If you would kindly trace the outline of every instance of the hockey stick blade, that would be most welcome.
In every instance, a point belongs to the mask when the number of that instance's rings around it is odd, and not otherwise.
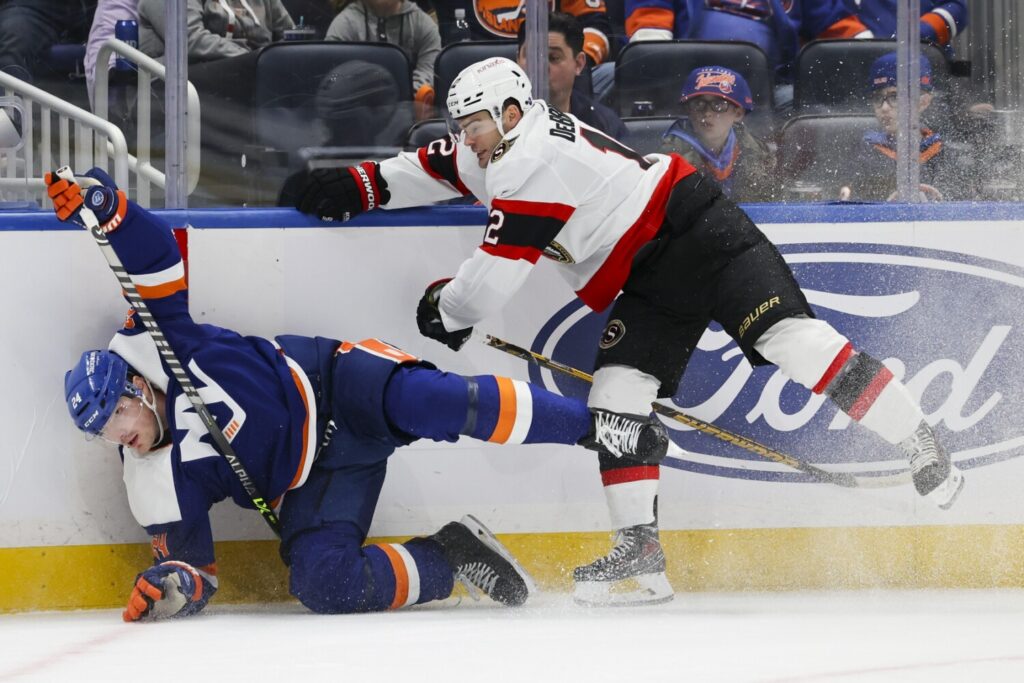
[[[652,407],[655,413],[678,422],[709,435],[737,446],[771,461],[785,465],[802,472],[819,482],[833,484],[846,488],[867,487],[872,488],[878,486],[881,482],[871,482],[857,477],[849,473],[831,472],[805,462],[752,440],[693,417],[675,408],[658,403],[653,403]],[[593,381],[592,375],[575,368],[491,335],[484,335],[482,341],[487,345],[543,367],[563,373],[589,383]]]

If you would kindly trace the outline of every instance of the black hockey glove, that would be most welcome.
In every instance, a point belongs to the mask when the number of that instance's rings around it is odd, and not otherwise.
[[[454,351],[459,351],[472,334],[472,327],[461,330],[450,332],[444,327],[439,310],[439,300],[442,289],[452,278],[445,278],[429,285],[419,303],[417,309],[417,322],[420,332],[425,336],[445,344]]]
[[[314,215],[326,221],[346,221],[365,211],[370,210],[387,203],[390,197],[386,182],[380,174],[378,163],[364,162],[358,166],[303,171],[290,177],[283,188],[279,204],[292,204],[301,212]]]

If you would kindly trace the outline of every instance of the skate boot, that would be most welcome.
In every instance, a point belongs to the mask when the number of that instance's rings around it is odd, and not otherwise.
[[[673,600],[674,594],[665,574],[665,557],[659,541],[658,528],[655,523],[622,528],[616,532],[615,545],[609,554],[574,570],[574,602],[587,606],[629,606],[664,603]],[[637,587],[630,592],[627,583],[631,579]],[[628,590],[613,590],[624,587]]]
[[[591,409],[592,424],[590,432],[578,443],[586,448],[611,455],[618,458],[625,456],[632,457],[651,464],[659,463],[665,456],[669,441],[667,431],[662,423],[656,418],[644,415],[611,412],[603,409]]]
[[[471,515],[466,515],[458,522],[451,522],[430,537],[441,545],[445,557],[453,569],[456,581],[463,583],[474,600],[478,600],[481,592],[497,602],[511,606],[518,606],[524,603],[530,594],[537,591],[534,581],[513,556],[481,522]]]
[[[963,473],[952,463],[949,455],[935,437],[933,429],[923,420],[915,432],[899,444],[909,458],[912,479],[918,493],[943,509],[950,509],[963,487],[964,481]]]

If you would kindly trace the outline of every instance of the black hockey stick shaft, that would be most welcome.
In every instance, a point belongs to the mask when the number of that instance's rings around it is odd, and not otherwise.
[[[858,487],[858,482],[854,476],[846,473],[835,473],[817,467],[743,436],[734,433],[693,417],[675,408],[659,403],[653,403],[652,407],[654,412],[721,440],[737,446],[771,461],[786,465],[804,473],[823,483],[828,483],[849,488]],[[490,335],[484,335],[484,341],[487,345],[551,370],[555,370],[589,383],[593,381],[592,375],[571,366]]]
[[[128,298],[153,340],[161,357],[169,368],[211,436],[215,447],[226,460],[261,516],[277,536],[281,535],[280,522],[267,500],[261,494],[230,443],[213,417],[188,374],[180,362],[146,304],[99,224],[95,214],[87,206],[79,210],[82,218]],[[65,167],[58,171],[59,176],[73,182],[78,182],[69,168]]]

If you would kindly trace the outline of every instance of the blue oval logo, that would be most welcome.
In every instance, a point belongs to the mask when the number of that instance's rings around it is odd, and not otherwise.
[[[822,318],[852,340],[855,347],[883,361],[920,401],[925,414],[961,470],[1003,461],[1024,454],[1024,430],[1018,406],[1024,405],[1024,336],[1018,326],[1024,269],[1003,263],[944,251],[869,244],[819,244],[780,246],[818,317]],[[751,368],[733,340],[713,322],[695,350],[673,402],[684,412],[803,460],[832,470],[871,476],[904,473],[908,466],[900,451],[868,430],[854,424],[832,402],[785,378],[775,366]],[[666,466],[718,476],[777,481],[813,481],[805,475],[670,421],[673,440],[690,454],[684,459],[667,458]],[[537,334],[531,349],[591,373],[609,311],[596,315],[575,300],[553,316]],[[534,366],[530,367],[531,379],[571,396],[585,397],[590,385]]]

